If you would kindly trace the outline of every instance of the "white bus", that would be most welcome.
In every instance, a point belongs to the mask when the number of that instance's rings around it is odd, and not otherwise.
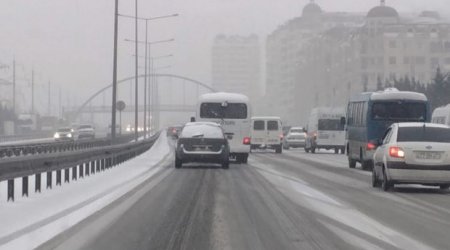
[[[200,97],[197,109],[196,121],[206,121],[215,122],[221,124],[225,134],[229,140],[230,148],[230,156],[234,158],[235,157],[237,162],[247,163],[247,161],[250,150],[250,143],[251,107],[248,97],[241,94],[218,92],[220,93],[213,93],[205,94]]]
[[[345,152],[345,137],[344,124],[340,121],[345,118],[345,109],[343,108],[322,107],[313,109],[308,120],[307,131],[307,138],[305,144],[305,151],[315,153],[316,149],[334,149],[336,155],[340,150],[342,154]]]
[[[433,112],[431,121],[433,122],[431,123],[436,123],[440,124],[449,125],[450,127],[450,104],[447,105],[442,107],[440,107],[436,108]]]

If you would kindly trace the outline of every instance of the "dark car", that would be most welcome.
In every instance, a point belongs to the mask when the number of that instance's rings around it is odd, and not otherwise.
[[[192,123],[187,123],[183,128],[179,136],[176,147],[175,166],[177,168],[181,168],[184,163],[193,163],[191,162],[208,163],[221,164],[224,169],[229,169],[229,145],[227,140],[220,125],[216,123],[206,122],[194,122]]]

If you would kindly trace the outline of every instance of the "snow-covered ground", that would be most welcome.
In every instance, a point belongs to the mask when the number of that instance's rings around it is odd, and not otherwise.
[[[0,249],[31,249],[36,247],[108,205],[134,188],[161,170],[162,162],[166,160],[171,153],[166,136],[160,136],[151,149],[139,156],[109,170],[60,186],[53,185],[53,190],[45,190],[46,175],[42,175],[42,193],[34,194],[34,178],[30,178],[29,186],[30,190],[30,197],[26,198],[17,197],[21,194],[21,185],[20,180],[16,181],[16,201],[6,203],[6,182],[0,183]],[[54,183],[56,178],[53,176]]]

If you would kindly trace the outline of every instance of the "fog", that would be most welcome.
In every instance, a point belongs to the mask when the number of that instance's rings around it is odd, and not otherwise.
[[[62,89],[63,105],[79,105],[93,92],[110,83],[112,79],[113,14],[114,0],[5,0],[0,2],[0,35],[0,64],[11,64],[14,57],[17,61],[18,89],[18,106],[24,112],[29,105],[31,69],[36,71],[36,104],[39,112],[44,113],[46,109],[47,82],[52,83],[52,113],[56,112],[58,86]],[[158,62],[158,66],[171,66],[161,72],[183,75],[209,84],[211,80],[211,48],[213,39],[217,34],[238,35],[257,34],[263,49],[266,36],[288,20],[300,16],[303,8],[310,0],[162,0],[144,1],[140,0],[139,5],[139,15],[145,18],[178,13],[180,17],[151,21],[149,27],[150,41],[174,38],[175,43],[156,45],[151,49],[154,56],[171,54],[175,57]],[[119,66],[118,79],[134,75],[134,44],[125,42],[124,39],[134,39],[134,23],[132,19],[119,18]],[[395,8],[401,13],[418,13],[424,10],[438,10],[443,17],[449,17],[448,0],[388,0],[386,4]],[[379,0],[315,0],[325,12],[358,12],[365,13],[373,7],[379,5]],[[125,1],[121,0],[119,13],[130,15],[134,13],[134,1]],[[11,68],[0,70],[0,77],[11,80]],[[139,40],[144,39],[144,23],[139,24]],[[122,90],[120,94],[128,96],[129,92]],[[143,47],[139,46],[139,53],[143,54]],[[261,84],[264,84],[264,69]]]

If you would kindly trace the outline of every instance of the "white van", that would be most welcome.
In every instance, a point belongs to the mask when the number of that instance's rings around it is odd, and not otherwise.
[[[200,96],[197,109],[196,121],[202,121],[215,122],[221,124],[225,134],[229,140],[230,150],[230,156],[238,162],[246,163],[247,161],[250,150],[250,133],[251,111],[251,105],[247,96],[241,94],[218,92],[220,93],[210,93]]]
[[[334,149],[336,155],[340,150],[343,155],[345,152],[345,136],[344,125],[341,120],[346,116],[344,108],[323,107],[313,109],[308,120],[307,131],[307,136],[305,146],[305,151],[315,153],[316,149]]]
[[[432,117],[432,123],[434,123],[448,125],[450,126],[450,104],[447,105],[442,107],[440,107],[436,108],[433,112]]]
[[[275,153],[282,153],[282,147],[283,135],[281,119],[280,117],[252,117],[251,142],[251,149],[264,148],[268,148],[275,149]]]

